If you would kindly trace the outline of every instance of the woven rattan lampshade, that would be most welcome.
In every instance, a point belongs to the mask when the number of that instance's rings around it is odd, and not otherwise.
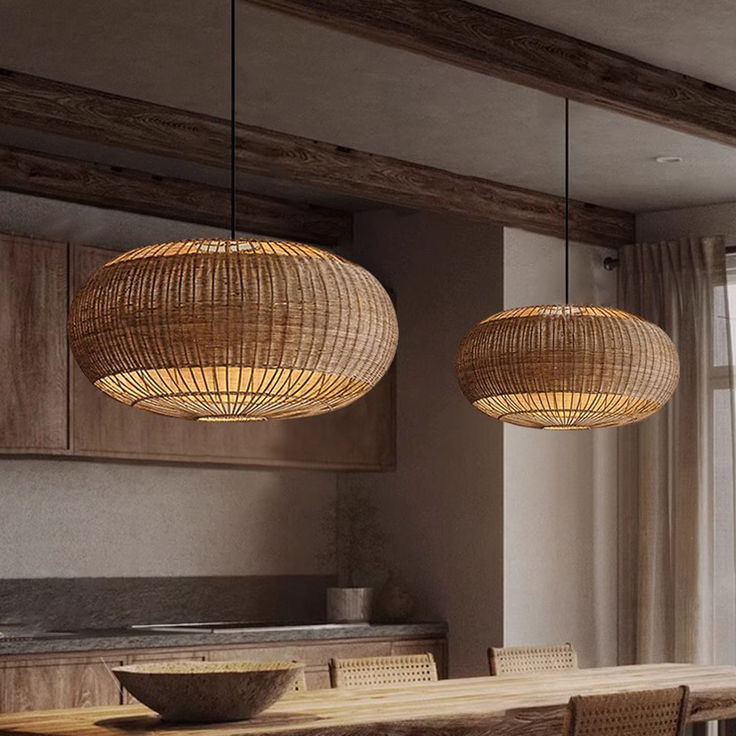
[[[299,417],[323,413],[345,406],[369,391],[387,370],[395,353],[398,332],[395,312],[388,294],[368,271],[337,256],[311,246],[281,241],[207,239],[151,245],[128,252],[105,264],[84,283],[72,302],[68,323],[71,348],[81,369],[95,386],[125,404],[157,413],[181,418],[217,421]]]
[[[577,429],[623,425],[639,421],[659,410],[672,395],[679,379],[679,362],[675,346],[665,332],[654,324],[621,310],[591,306],[551,305],[513,309],[494,314],[473,327],[462,340],[456,358],[456,369],[461,389],[469,401],[479,410],[497,419],[528,427],[552,429]]]

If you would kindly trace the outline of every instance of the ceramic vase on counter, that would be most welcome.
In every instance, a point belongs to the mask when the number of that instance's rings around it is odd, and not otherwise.
[[[414,609],[415,600],[401,576],[391,570],[386,581],[376,596],[375,605],[377,615],[380,621],[390,623],[403,623],[409,620]]]
[[[370,620],[372,609],[373,589],[369,587],[329,587],[327,591],[327,621],[331,623],[365,623]]]

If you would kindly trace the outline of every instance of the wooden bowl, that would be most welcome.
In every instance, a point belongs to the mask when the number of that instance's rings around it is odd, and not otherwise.
[[[254,716],[272,704],[293,687],[297,676],[304,666],[300,663],[275,661],[267,662],[166,661],[115,667],[113,671],[120,682],[134,697],[159,714],[165,720],[173,722],[217,722],[243,720]]]

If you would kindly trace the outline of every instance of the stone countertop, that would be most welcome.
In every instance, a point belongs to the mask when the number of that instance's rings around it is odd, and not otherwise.
[[[293,626],[268,626],[231,631],[223,630],[215,632],[170,632],[124,629],[93,630],[57,635],[42,634],[18,639],[0,639],[0,657],[61,653],[82,653],[90,651],[166,648],[206,647],[216,648],[220,646],[272,642],[307,641],[324,641],[345,639],[444,636],[448,632],[446,623],[435,622],[431,623],[385,624],[317,624]]]

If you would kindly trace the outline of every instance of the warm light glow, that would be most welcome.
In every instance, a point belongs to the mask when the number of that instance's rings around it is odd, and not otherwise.
[[[313,246],[279,241],[210,239],[154,245],[128,252],[107,263],[90,277],[72,301],[68,323],[71,348],[83,372],[98,388],[123,404],[169,416],[206,421],[238,421],[309,416],[341,408],[361,397],[379,381],[393,359],[399,334],[391,298],[367,270]]]
[[[476,408],[494,418],[527,427],[564,430],[623,425],[640,421],[660,409],[671,397],[679,377],[679,362],[675,348],[669,337],[656,325],[621,310],[579,305],[551,305],[512,309],[492,315],[473,327],[461,342],[456,359],[456,369],[462,392]]]

